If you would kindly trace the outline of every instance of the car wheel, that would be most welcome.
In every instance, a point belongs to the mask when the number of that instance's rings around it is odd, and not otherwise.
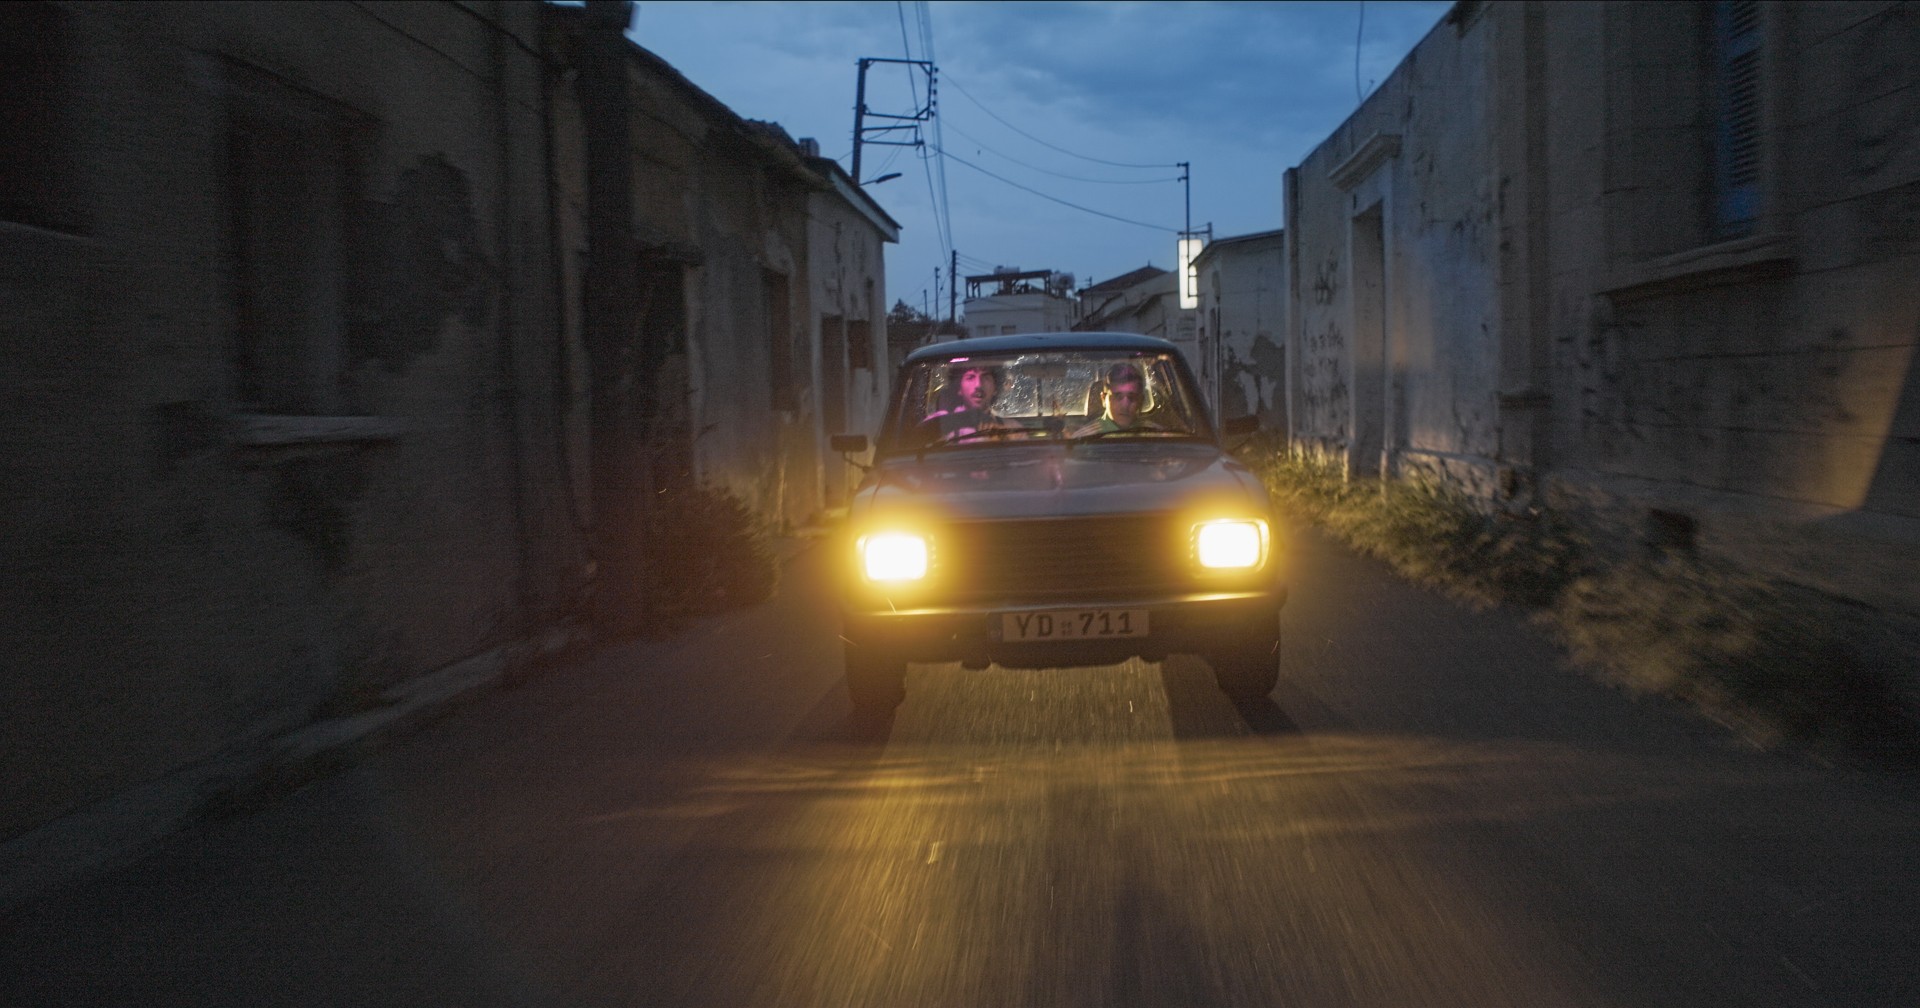
[[[904,698],[906,662],[882,649],[848,642],[845,647],[845,666],[849,696],[856,714],[863,716],[883,716],[891,713]]]
[[[1280,638],[1277,629],[1271,636],[1246,640],[1209,657],[1218,685],[1227,696],[1237,702],[1265,700],[1277,685],[1280,657]]]

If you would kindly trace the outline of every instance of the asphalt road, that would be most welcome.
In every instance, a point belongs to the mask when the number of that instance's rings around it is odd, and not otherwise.
[[[1198,659],[1044,671],[913,666],[906,701],[890,726],[851,727],[819,551],[795,559],[774,602],[486,695],[272,805],[203,824],[110,875],[61,887],[0,922],[0,1005],[1367,1006],[1920,1005],[1920,794],[1907,779],[1748,751],[1716,727],[1588,682],[1514,613],[1464,610],[1312,536],[1297,537],[1282,686],[1257,710],[1229,705]]]

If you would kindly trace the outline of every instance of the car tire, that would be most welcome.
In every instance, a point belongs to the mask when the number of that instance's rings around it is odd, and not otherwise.
[[[1280,636],[1277,629],[1269,636],[1246,640],[1209,657],[1219,688],[1232,700],[1243,703],[1265,700],[1277,685],[1280,659]]]
[[[848,642],[845,646],[845,667],[849,697],[856,715],[868,717],[889,715],[904,699],[906,664],[904,660],[880,648]]]

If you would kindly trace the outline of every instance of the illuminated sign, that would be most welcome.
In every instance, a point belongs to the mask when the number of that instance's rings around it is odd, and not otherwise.
[[[1180,293],[1179,304],[1182,309],[1192,309],[1198,306],[1198,285],[1197,269],[1193,261],[1200,252],[1204,244],[1200,238],[1181,238],[1178,242],[1178,257],[1180,277]]]

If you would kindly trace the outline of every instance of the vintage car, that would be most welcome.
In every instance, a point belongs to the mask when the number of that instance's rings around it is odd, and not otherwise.
[[[903,699],[907,662],[958,661],[964,666],[1057,667],[1192,652],[1206,657],[1222,690],[1237,701],[1264,698],[1277,683],[1284,554],[1265,487],[1256,475],[1229,455],[1177,347],[1161,338],[1115,333],[1050,333],[959,340],[918,348],[904,360],[864,478],[852,497],[841,538],[843,633],[849,691],[857,711],[887,713]],[[839,435],[832,446],[851,455],[869,449],[865,435]],[[1251,417],[1226,425],[1235,437],[1252,429]]]

